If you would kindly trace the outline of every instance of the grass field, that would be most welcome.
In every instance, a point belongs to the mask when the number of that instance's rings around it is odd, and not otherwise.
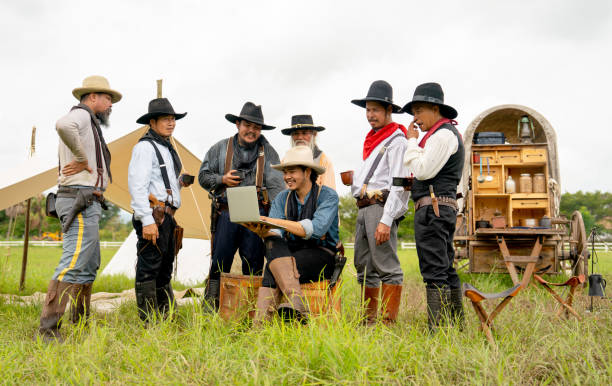
[[[444,329],[434,336],[427,335],[424,295],[414,251],[402,251],[401,258],[406,276],[402,307],[398,324],[390,328],[381,325],[371,328],[360,326],[358,288],[353,277],[354,270],[349,260],[341,289],[343,309],[341,319],[315,318],[306,326],[281,325],[277,322],[262,329],[252,329],[246,324],[227,324],[216,316],[203,316],[198,305],[179,307],[176,322],[163,322],[145,331],[137,320],[134,303],[128,303],[111,315],[97,315],[88,328],[66,324],[63,330],[67,337],[65,344],[47,345],[33,339],[41,309],[39,305],[19,306],[0,303],[0,383],[15,383],[176,384],[339,384],[385,383],[385,384],[609,384],[612,380],[612,313],[609,300],[597,300],[595,313],[585,312],[589,299],[582,294],[576,301],[576,308],[584,317],[583,321],[554,319],[555,303],[547,293],[537,288],[530,288],[522,292],[496,320],[495,336],[499,349],[491,348],[478,328],[477,318],[466,302],[466,330]],[[25,294],[44,289],[59,257],[59,250],[40,248],[32,251]],[[0,249],[1,271],[0,292],[15,292],[18,281],[21,251],[13,248],[10,255]],[[462,279],[486,291],[495,291],[511,286],[506,275],[462,275]],[[99,279],[94,287],[94,291],[117,291],[133,287],[132,281],[125,278]],[[612,273],[612,254],[600,254],[599,271],[609,278]],[[114,250],[104,250],[102,267],[109,259]]]

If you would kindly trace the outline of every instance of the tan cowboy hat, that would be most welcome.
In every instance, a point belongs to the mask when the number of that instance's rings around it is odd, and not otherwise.
[[[110,95],[112,103],[116,103],[120,101],[122,97],[122,94],[110,88],[109,82],[106,78],[101,76],[94,75],[88,77],[83,80],[82,87],[76,88],[72,91],[73,96],[80,101],[83,95],[95,92],[105,93]]]
[[[313,169],[317,174],[321,174],[325,173],[325,168],[315,163],[313,159],[313,154],[311,148],[307,146],[300,145],[294,147],[287,151],[287,152],[279,165],[271,165],[272,168],[282,171],[285,168],[293,166],[304,166]]]

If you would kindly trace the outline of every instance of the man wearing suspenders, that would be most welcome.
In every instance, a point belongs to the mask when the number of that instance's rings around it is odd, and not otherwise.
[[[446,308],[452,321],[462,325],[464,316],[462,302],[461,282],[454,266],[454,249],[453,242],[458,208],[456,198],[458,185],[462,175],[464,160],[464,150],[462,138],[455,126],[456,110],[450,106],[444,104],[444,96],[441,86],[436,83],[426,83],[417,87],[414,93],[413,100],[403,107],[403,111],[413,115],[414,119],[408,130],[408,146],[404,156],[405,165],[414,173],[415,178],[412,188],[412,198],[415,203],[414,230],[420,270],[426,285],[426,290],[429,331],[436,332]],[[419,133],[415,126],[427,133],[418,144]]]
[[[395,323],[400,306],[403,278],[403,274],[397,254],[397,225],[407,209],[409,194],[400,187],[392,187],[392,177],[407,176],[401,159],[407,146],[406,128],[392,121],[391,114],[399,112],[401,108],[392,102],[392,88],[389,83],[380,80],[372,83],[366,97],[351,102],[366,109],[366,115],[371,128],[365,139],[363,151],[363,165],[355,173],[351,188],[359,209],[356,226],[354,262],[364,298],[366,321],[369,325],[375,323],[378,317],[380,286],[382,281],[381,307],[384,324]]]
[[[261,133],[262,130],[273,130],[274,126],[265,125],[261,106],[246,101],[239,115],[226,114],[225,118],[236,126],[238,131],[234,136],[221,140],[209,149],[202,163],[199,173],[199,184],[208,191],[213,200],[211,212],[212,250],[212,260],[205,295],[204,306],[206,311],[218,310],[221,272],[229,272],[237,249],[242,261],[242,274],[262,275],[265,249],[262,240],[255,234],[239,224],[235,224],[230,221],[227,200],[225,193],[227,187],[244,186],[257,186],[260,214],[267,215],[273,199],[284,187],[281,173],[271,168],[270,165],[280,163],[278,154]]]
[[[182,167],[179,156],[169,140],[175,128],[176,121],[184,117],[187,113],[176,113],[167,98],[158,98],[150,101],[148,112],[136,121],[140,124],[148,124],[150,128],[134,147],[128,170],[128,185],[131,197],[131,205],[134,212],[132,223],[138,238],[135,289],[139,318],[148,323],[156,312],[164,318],[174,303],[173,291],[170,283],[175,256],[182,237],[181,230],[174,218],[175,213],[181,204],[180,188],[190,184],[186,175],[179,175]]]
[[[99,224],[101,209],[106,208],[102,194],[112,179],[110,171],[110,153],[106,145],[100,125],[107,126],[112,104],[118,102],[122,96],[119,92],[111,89],[106,78],[99,76],[90,76],[83,81],[82,87],[73,90],[73,95],[81,102],[72,108],[68,114],[58,120],[56,129],[60,138],[59,149],[59,172],[57,198],[55,202],[55,209],[62,225],[63,239],[63,253],[52,279],[49,284],[40,320],[39,332],[44,340],[63,340],[60,330],[62,317],[69,299],[71,306],[71,321],[75,323],[82,319],[87,320],[90,310],[91,291],[100,263]]]

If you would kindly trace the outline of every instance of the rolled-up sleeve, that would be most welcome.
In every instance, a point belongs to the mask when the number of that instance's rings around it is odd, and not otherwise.
[[[148,195],[152,169],[153,157],[153,152],[150,148],[150,144],[143,142],[139,142],[133,149],[131,158],[128,169],[128,186],[131,197],[131,206],[134,211],[134,215],[135,219],[141,221],[144,227],[145,226],[155,223],[152,214],[152,210],[149,205]]]
[[[276,196],[272,202],[268,217],[286,220],[284,211],[284,207],[288,191],[286,192],[282,192]],[[284,231],[280,229],[272,229],[272,232],[276,233],[280,236],[284,236]]]

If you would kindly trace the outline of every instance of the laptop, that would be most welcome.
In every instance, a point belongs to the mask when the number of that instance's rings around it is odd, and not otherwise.
[[[265,221],[260,220],[259,206],[257,196],[256,186],[243,186],[239,187],[228,188],[226,189],[229,210],[230,214],[230,221],[234,223],[255,223],[264,224],[277,229],[285,229],[284,227]]]

